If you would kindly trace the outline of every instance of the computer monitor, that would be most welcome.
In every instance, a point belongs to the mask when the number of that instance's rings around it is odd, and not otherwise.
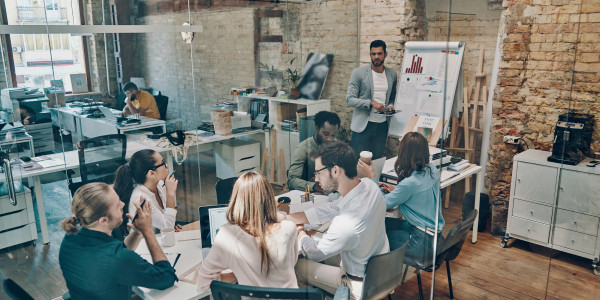
[[[200,224],[201,242],[203,248],[210,248],[216,236],[222,225],[226,224],[228,222],[226,216],[227,209],[227,205],[215,205],[213,206],[203,206],[199,207],[199,218]]]

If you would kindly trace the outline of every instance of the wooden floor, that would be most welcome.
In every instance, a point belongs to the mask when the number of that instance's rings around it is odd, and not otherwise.
[[[471,244],[469,237],[457,259],[451,263],[454,299],[600,299],[600,279],[592,273],[590,260],[563,253],[550,259],[547,253],[533,252],[527,243],[511,239],[507,248],[500,248],[500,239],[487,232],[479,234],[477,244]],[[35,246],[30,243],[0,250],[0,280],[11,277],[36,299],[50,299],[61,295],[67,289],[58,264],[58,250],[64,234],[57,224],[50,224],[51,244],[43,245],[40,240]],[[398,299],[418,299],[419,294],[416,277],[414,276],[404,284],[397,288],[391,298]],[[445,266],[436,272],[434,299],[449,299],[449,291]],[[448,230],[452,225],[457,223],[461,208],[458,200],[453,200],[450,209],[444,209],[444,216],[448,225],[444,231]],[[425,298],[429,299],[431,283],[431,273],[422,272]],[[210,193],[213,189],[209,188],[210,184],[205,184],[202,192]],[[7,299],[5,292],[0,290],[0,299]],[[275,186],[276,193],[282,189]]]

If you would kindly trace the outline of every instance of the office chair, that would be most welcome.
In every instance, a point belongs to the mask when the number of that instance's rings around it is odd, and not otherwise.
[[[152,90],[152,94],[155,100],[159,111],[161,121],[162,120],[166,120],[167,110],[169,97],[162,95],[160,91],[156,90]]]
[[[16,300],[31,300],[35,299],[24,290],[24,289],[11,279],[9,278],[10,279],[5,279],[3,282],[4,289],[6,293],[11,299]]]
[[[252,298],[290,299],[320,300],[324,299],[324,294],[320,289],[314,288],[303,289],[285,288],[270,288],[249,286],[227,283],[219,281],[213,281],[210,286],[212,295],[215,300],[238,300]],[[334,296],[334,300],[345,300],[350,299],[349,289],[346,287],[339,287]]]
[[[232,196],[233,187],[235,183],[238,178],[237,177],[233,177],[231,178],[218,180],[215,186],[217,198],[217,204],[228,204],[230,200],[231,194]]]
[[[478,211],[473,209],[462,222],[454,226],[447,235],[438,242],[437,254],[434,267],[433,262],[432,255],[425,255],[417,257],[414,257],[409,254],[404,257],[405,267],[402,282],[403,282],[409,266],[414,267],[418,282],[420,300],[424,299],[423,294],[420,270],[432,272],[440,268],[444,261],[446,265],[448,279],[450,298],[453,299],[453,294],[451,278],[450,261],[455,259],[458,255],[471,228],[478,213]]]
[[[126,154],[127,138],[125,134],[111,134],[84,140],[78,143],[79,165],[81,180],[80,182],[74,182],[72,176],[75,172],[68,172],[68,186],[73,196],[78,188],[87,183],[94,182],[104,182],[112,185],[114,179],[114,175],[117,168],[127,162],[125,158]]]
[[[374,256],[369,259],[365,271],[365,275],[363,279],[363,287],[361,300],[375,300],[382,299],[387,295],[388,299],[391,300],[390,293],[401,284],[402,276],[402,266],[405,254],[406,247],[408,243],[408,235],[405,235],[403,239],[393,239],[389,240],[390,244],[390,252],[383,254]]]

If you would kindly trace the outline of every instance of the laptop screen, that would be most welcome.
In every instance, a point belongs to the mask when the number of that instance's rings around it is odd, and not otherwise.
[[[221,226],[228,222],[226,216],[227,209],[227,205],[216,205],[214,206],[203,206],[199,207],[199,218],[200,224],[201,242],[203,248],[210,248]]]

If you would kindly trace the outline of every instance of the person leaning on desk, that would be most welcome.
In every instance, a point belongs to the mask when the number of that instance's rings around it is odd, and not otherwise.
[[[398,185],[394,186],[386,183],[380,183],[386,202],[386,209],[391,209],[397,206],[400,210],[405,219],[400,228],[410,234],[410,239],[406,251],[407,255],[418,257],[425,255],[429,256],[433,248],[433,240],[435,231],[436,205],[439,205],[438,224],[437,231],[440,233],[445,224],[442,214],[440,195],[440,178],[435,165],[429,161],[429,150],[428,143],[424,136],[417,132],[409,132],[401,140],[398,147],[397,159],[394,168],[398,178]],[[358,167],[366,176],[376,182],[372,165],[368,165],[359,159]],[[442,234],[437,234],[439,239]]]
[[[227,269],[231,269],[239,284],[263,287],[298,288],[294,269],[298,256],[298,250],[296,242],[297,232],[296,225],[290,221],[277,222],[276,203],[271,185],[265,177],[256,172],[251,171],[243,174],[235,183],[226,215],[228,222],[220,228],[208,255],[204,259],[198,273],[199,277],[197,281],[198,291],[203,291],[210,288],[210,283],[214,280],[231,281],[232,277],[227,278],[220,273]]]
[[[71,207],[74,215],[61,222],[61,226],[67,233],[62,242],[59,253],[59,263],[72,299],[130,299],[132,285],[156,289],[165,289],[171,287],[177,279],[174,268],[170,264],[158,243],[152,228],[150,203],[146,203],[143,208],[136,204],[137,217],[131,226],[132,230],[124,242],[111,236],[111,232],[124,221],[121,214],[124,205],[111,187],[104,183],[89,183],[79,188],[74,195]],[[150,263],[131,250],[136,248],[143,235],[154,263]],[[133,215],[127,214],[128,219],[133,219]]]
[[[124,85],[123,90],[127,97],[124,101],[126,106],[123,109],[123,115],[126,116],[133,114],[138,114],[149,118],[160,119],[160,113],[157,106],[156,101],[152,95],[146,91],[140,90],[138,88],[134,83],[130,82]]]

